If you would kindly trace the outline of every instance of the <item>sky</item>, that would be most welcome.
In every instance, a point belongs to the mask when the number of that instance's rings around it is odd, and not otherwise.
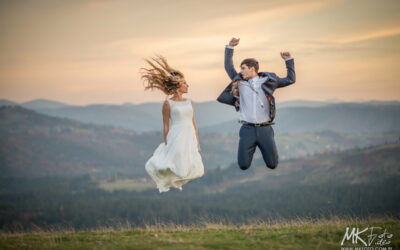
[[[251,57],[259,59],[260,71],[274,72],[281,77],[286,76],[285,62],[280,56],[280,51],[289,51],[295,60],[296,82],[292,85],[275,91],[276,101],[305,100],[325,101],[338,100],[343,101],[400,100],[400,1],[396,0],[245,0],[219,0],[186,1],[170,0],[151,0],[143,1],[109,0],[50,0],[44,1],[0,0],[0,98],[21,102],[37,99],[48,99],[74,105],[161,102],[165,99],[165,94],[155,91],[144,91],[139,69],[147,66],[144,59],[159,54],[165,56],[171,66],[183,72],[190,89],[187,97],[196,102],[215,100],[230,81],[223,67],[224,47],[233,36],[241,39],[234,52],[234,63],[237,69],[244,58]]]

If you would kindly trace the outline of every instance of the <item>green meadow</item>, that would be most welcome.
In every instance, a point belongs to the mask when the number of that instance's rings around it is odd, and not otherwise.
[[[340,249],[344,247],[363,247],[362,241],[354,244],[348,239],[341,247],[341,242],[346,232],[346,227],[362,229],[375,227],[372,234],[369,230],[359,235],[367,243],[369,234],[376,235],[370,246],[374,249],[400,249],[400,225],[399,220],[391,218],[371,219],[360,220],[352,218],[333,218],[316,220],[306,219],[300,219],[288,221],[261,221],[248,225],[234,225],[214,224],[205,222],[197,225],[187,226],[182,226],[175,224],[160,224],[138,228],[134,228],[127,224],[106,228],[100,228],[89,231],[79,231],[64,229],[46,229],[40,228],[27,232],[0,232],[0,249],[115,249],[252,249]]]

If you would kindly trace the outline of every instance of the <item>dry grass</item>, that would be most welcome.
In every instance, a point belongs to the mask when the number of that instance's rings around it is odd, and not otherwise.
[[[270,228],[296,227],[309,226],[329,226],[358,225],[369,223],[392,222],[400,223],[400,219],[390,215],[381,215],[376,217],[372,216],[365,218],[360,218],[353,216],[334,216],[327,218],[320,218],[316,219],[303,217],[289,220],[284,218],[277,218],[266,220],[254,220],[250,223],[240,224],[217,222],[212,222],[205,220],[195,224],[185,225],[171,223],[157,222],[153,224],[146,224],[143,226],[134,226],[129,221],[121,222],[116,222],[115,224],[107,226],[99,226],[95,228],[86,230],[79,230],[72,227],[56,227],[58,226],[41,227],[34,225],[31,230],[16,230],[10,231],[4,230],[0,230],[0,235],[11,234],[13,235],[22,234],[63,233],[94,232],[120,232],[136,230],[141,231],[159,231],[164,230],[187,231],[195,229],[245,229]]]
[[[347,226],[354,226],[362,228],[373,226],[380,226],[386,229],[395,236],[390,246],[394,249],[400,246],[400,240],[397,236],[400,232],[400,220],[390,216],[362,218],[349,217],[336,217],[316,219],[308,218],[298,218],[290,220],[281,219],[261,220],[255,220],[250,223],[240,224],[211,222],[206,220],[192,225],[182,225],[171,223],[158,223],[145,225],[141,227],[132,226],[129,222],[117,223],[111,226],[101,226],[88,230],[76,230],[72,228],[65,228],[50,227],[46,228],[34,227],[31,231],[8,232],[4,231],[0,232],[0,249],[57,249],[61,250],[78,249],[194,249],[315,249],[340,249],[340,242]]]

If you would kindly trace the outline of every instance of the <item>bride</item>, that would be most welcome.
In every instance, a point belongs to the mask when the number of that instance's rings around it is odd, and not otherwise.
[[[198,130],[195,117],[193,102],[189,99],[182,96],[188,92],[188,85],[185,80],[184,76],[181,72],[170,67],[164,57],[160,56],[156,58],[152,58],[153,62],[147,59],[144,60],[151,66],[149,69],[142,68],[142,78],[146,84],[145,89],[159,89],[167,95],[162,107],[163,123],[163,136],[164,142],[159,145],[145,165],[145,169],[155,182],[160,193],[169,191],[171,186],[182,191],[182,186],[191,180],[200,177],[204,175],[204,167],[202,161]],[[170,94],[173,97],[169,98]]]

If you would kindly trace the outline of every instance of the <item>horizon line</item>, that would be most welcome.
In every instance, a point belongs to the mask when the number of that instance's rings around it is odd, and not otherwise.
[[[102,105],[115,105],[119,106],[126,105],[139,105],[153,103],[160,103],[163,101],[153,101],[137,103],[129,102],[128,101],[120,103],[99,103],[77,104],[70,104],[65,102],[54,100],[43,98],[38,98],[32,99],[27,101],[19,102],[4,98],[0,98],[0,101],[7,101],[12,102],[17,104],[21,104],[38,101],[44,101],[53,102],[70,106],[79,106]],[[400,102],[400,100],[381,100],[377,99],[361,100],[347,100],[333,99],[321,100],[299,99],[292,99],[294,100],[289,100],[278,102],[277,103],[277,104],[281,103],[298,102],[314,102],[337,103],[355,103],[376,102]],[[210,100],[206,101],[201,101],[195,103],[219,102],[217,100]]]

